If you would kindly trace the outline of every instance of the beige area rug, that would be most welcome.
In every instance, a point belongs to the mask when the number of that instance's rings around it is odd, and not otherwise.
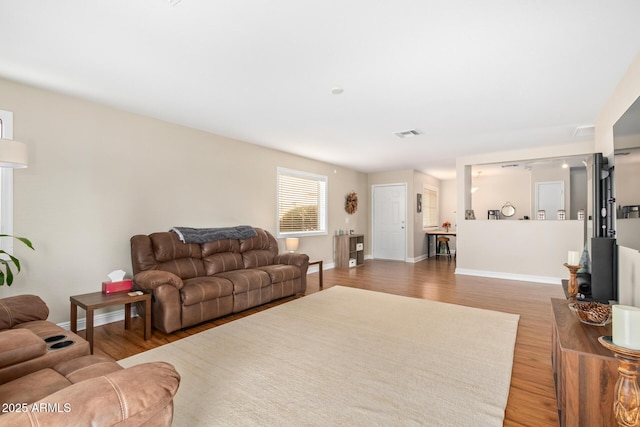
[[[125,367],[148,361],[161,360],[173,363],[183,378],[175,402],[174,426],[389,426],[404,425],[427,426],[502,426],[509,390],[515,341],[519,316],[515,315],[351,288],[336,286],[119,361]]]

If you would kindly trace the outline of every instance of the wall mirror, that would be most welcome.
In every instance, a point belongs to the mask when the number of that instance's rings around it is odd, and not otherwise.
[[[502,216],[509,218],[515,215],[516,211],[515,207],[509,202],[502,206],[501,213]]]
[[[619,245],[640,250],[640,109],[640,98],[638,98],[621,117],[613,127],[614,135],[614,192],[616,203],[616,237]]]
[[[535,213],[540,202],[539,183],[554,183],[557,190],[558,205],[546,214],[547,220],[558,220],[557,210],[566,211],[565,220],[578,220],[580,212],[584,213],[587,208],[587,200],[590,189],[587,178],[587,166],[592,154],[561,157],[524,160],[502,163],[472,165],[471,171],[471,205],[479,219],[492,218],[488,212],[500,211],[500,219],[513,220],[536,219]],[[508,205],[504,203],[508,199]]]

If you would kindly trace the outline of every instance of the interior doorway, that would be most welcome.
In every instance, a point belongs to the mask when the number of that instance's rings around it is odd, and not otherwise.
[[[406,184],[389,184],[387,185],[376,185],[372,186],[372,191],[373,207],[372,212],[373,258],[378,259],[406,261],[406,207],[407,201],[406,188]]]
[[[550,181],[546,182],[535,182],[536,202],[536,212],[544,209],[545,213],[546,219],[557,219],[558,211],[565,209],[564,190],[564,181]]]

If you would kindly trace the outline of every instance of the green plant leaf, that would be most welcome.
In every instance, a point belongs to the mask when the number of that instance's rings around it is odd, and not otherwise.
[[[11,285],[13,282],[14,276],[9,263],[6,263],[6,282],[8,286],[12,286]]]
[[[4,286],[6,281],[7,286],[11,286],[13,282],[14,278],[14,274],[11,268],[11,264],[15,265],[17,270],[16,274],[21,271],[21,264],[19,259],[3,250],[0,250],[0,266],[4,265],[6,272],[0,271],[0,286]],[[35,250],[32,243],[29,239],[22,237],[15,236],[7,234],[0,234],[0,238],[5,237],[13,238],[21,242],[30,249]],[[9,260],[2,257],[3,255],[9,258]]]
[[[18,272],[20,272],[21,269],[20,262],[18,259],[10,254],[7,254],[9,257],[13,262],[16,266]]]

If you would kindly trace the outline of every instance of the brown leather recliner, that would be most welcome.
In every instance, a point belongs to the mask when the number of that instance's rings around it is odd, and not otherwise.
[[[153,326],[163,332],[168,333],[229,314],[239,312],[281,298],[303,293],[306,289],[306,277],[309,259],[306,254],[289,253],[279,254],[277,241],[273,235],[261,228],[254,228],[258,236],[242,239],[225,239],[202,243],[182,243],[175,232],[160,232],[147,235],[136,235],[131,238],[131,249],[134,288],[153,293],[152,306]],[[143,312],[145,306],[137,305],[139,312]]]
[[[161,362],[145,363],[125,369],[109,357],[89,355],[89,345],[84,339],[46,320],[49,311],[46,305],[39,297],[30,294],[0,299],[0,425],[14,426],[77,425],[108,426],[120,425],[135,426],[141,425],[170,426],[173,418],[173,398],[179,386],[180,377],[171,364]]]
[[[34,295],[19,295],[0,299],[0,385],[7,382],[44,368],[50,368],[63,361],[90,354],[90,347],[88,342],[79,336],[47,320],[49,309],[42,299]]]

